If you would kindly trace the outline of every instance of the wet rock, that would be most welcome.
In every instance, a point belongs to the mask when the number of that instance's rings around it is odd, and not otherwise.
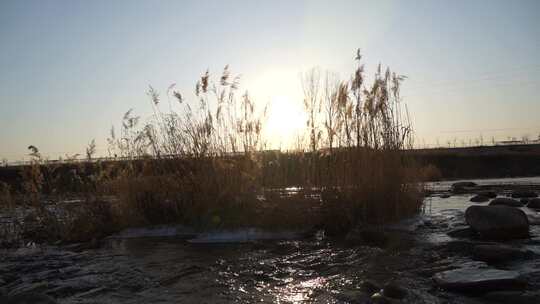
[[[497,290],[513,290],[525,288],[526,284],[524,281],[519,278],[519,272],[502,270],[490,268],[472,268],[464,268],[446,271],[438,273],[434,276],[434,280],[437,285],[442,288],[453,291],[474,292],[478,293]]]
[[[369,280],[365,280],[360,283],[359,288],[362,291],[371,295],[381,290],[381,288],[375,283]]]
[[[503,206],[471,206],[466,209],[465,216],[466,220],[470,227],[482,237],[490,239],[503,239],[526,238],[529,236],[529,222],[525,213],[521,209]]]
[[[7,304],[56,304],[57,302],[49,296],[43,294],[35,293],[23,293],[18,295],[10,296],[6,296],[4,297],[0,296],[0,303]]]
[[[528,250],[523,250],[508,246],[495,244],[496,245],[477,245],[473,247],[473,257],[478,260],[490,263],[497,263],[506,262],[518,259],[524,259],[533,256],[532,252]]]
[[[394,282],[390,283],[388,283],[384,285],[382,292],[383,295],[390,298],[398,299],[402,299],[406,297],[407,295],[407,290],[400,286]]]
[[[371,299],[371,303],[376,304],[391,304],[392,302],[392,300],[384,296],[384,295],[380,293],[376,293],[372,295]]]
[[[448,232],[447,233],[448,236],[456,238],[467,238],[472,237],[475,235],[475,231],[469,227],[464,227],[466,228],[457,228],[452,230]]]
[[[514,198],[531,198],[538,197],[538,195],[536,192],[529,190],[516,190],[514,191],[513,191],[511,196]]]
[[[478,202],[476,203],[486,202],[490,200],[490,198],[486,196],[479,194],[480,195],[476,195],[471,198],[470,199],[471,202]]]
[[[489,204],[491,206],[500,206],[517,207],[521,207],[525,205],[521,202],[511,198],[506,198],[502,197],[500,198],[496,198],[492,200]]]
[[[463,181],[465,182],[457,182],[452,184],[451,187],[452,192],[457,193],[463,193],[472,190],[472,188],[476,187],[477,185],[476,183],[468,181]]]
[[[536,209],[540,209],[540,198],[533,198],[531,199],[530,199],[527,205],[528,208]]]

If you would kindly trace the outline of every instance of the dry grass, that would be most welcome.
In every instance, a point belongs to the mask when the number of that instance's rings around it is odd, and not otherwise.
[[[69,178],[62,172],[52,184],[59,188],[63,185],[74,184],[70,188],[94,195],[113,194],[119,201],[108,209],[90,207],[82,212],[90,215],[101,214],[95,222],[85,225],[82,215],[70,227],[83,227],[78,230],[67,228],[75,237],[70,239],[84,239],[84,235],[111,230],[100,226],[120,227],[164,223],[183,223],[199,227],[214,227],[261,226],[275,228],[307,228],[321,226],[331,233],[340,234],[362,223],[382,223],[399,219],[419,211],[421,200],[420,182],[423,174],[401,150],[412,147],[412,127],[399,93],[404,77],[378,67],[370,86],[365,83],[364,69],[358,52],[355,70],[350,80],[343,81],[328,72],[323,81],[319,70],[312,70],[302,77],[305,100],[304,104],[308,117],[306,135],[308,142],[299,141],[296,152],[264,151],[265,142],[261,135],[266,111],[258,110],[248,94],[238,94],[238,79],[226,67],[215,82],[207,71],[195,85],[196,100],[189,102],[170,85],[164,103],[158,92],[151,87],[148,92],[154,115],[144,124],[131,110],[124,115],[119,133],[112,129],[109,139],[109,154],[133,159],[111,165],[96,164],[90,173],[78,170]],[[35,148],[36,163],[24,172],[24,191],[32,202],[37,202],[45,184],[51,181],[54,174],[43,174],[39,165],[39,153]],[[302,190],[293,196],[277,195],[271,189],[297,186]],[[92,141],[86,153],[90,160],[96,149]]]

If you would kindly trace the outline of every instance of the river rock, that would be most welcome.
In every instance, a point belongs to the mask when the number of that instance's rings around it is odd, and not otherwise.
[[[514,198],[531,198],[538,197],[538,195],[536,192],[529,190],[516,190],[514,191],[513,191],[511,196]]]
[[[471,198],[470,199],[471,202],[479,202],[477,203],[486,202],[490,200],[490,198],[489,197],[479,194],[480,195],[476,195]]]
[[[459,193],[466,192],[477,186],[477,184],[473,182],[469,181],[465,181],[463,182],[457,182],[452,184],[451,187],[452,192]]]
[[[481,237],[491,239],[502,239],[525,238],[529,237],[529,222],[525,213],[521,209],[503,206],[471,206],[466,209],[465,215],[466,221],[474,231],[478,233]]]
[[[496,198],[492,200],[489,204],[491,206],[502,206],[517,207],[521,207],[525,205],[521,202],[511,198],[499,197],[501,198]]]
[[[503,245],[493,244],[495,245],[477,245],[473,247],[473,257],[478,260],[490,263],[494,263],[507,262],[513,260],[520,259],[524,259],[529,257],[533,255],[532,251],[525,250]]]
[[[533,198],[531,199],[530,199],[527,205],[528,208],[536,209],[540,209],[540,198]]]
[[[465,181],[461,182],[456,182],[451,185],[453,189],[454,188],[473,187],[475,187],[478,185],[475,182],[469,181]]]
[[[380,293],[376,293],[372,295],[371,299],[371,303],[376,304],[390,304],[393,302],[389,298]]]
[[[519,273],[515,271],[509,271],[490,268],[483,269],[475,268],[462,268],[460,269],[450,270],[438,273],[434,277],[435,283],[442,288],[455,291],[474,292],[484,292],[498,290],[508,290],[523,289],[527,284],[519,278]]]

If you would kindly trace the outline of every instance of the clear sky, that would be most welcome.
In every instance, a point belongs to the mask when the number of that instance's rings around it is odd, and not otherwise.
[[[88,142],[95,138],[100,152],[106,151],[105,139],[112,124],[118,125],[124,112],[131,108],[144,118],[151,110],[146,90],[150,84],[162,92],[173,82],[183,93],[192,92],[196,78],[208,68],[218,74],[225,64],[230,64],[233,71],[242,74],[243,85],[261,102],[276,103],[268,118],[268,127],[280,141],[287,141],[286,136],[305,123],[301,114],[301,90],[298,74],[313,66],[334,71],[345,77],[353,71],[353,56],[356,48],[362,48],[369,75],[379,61],[410,78],[404,83],[403,94],[413,117],[419,144],[444,143],[449,140],[467,141],[478,137],[504,139],[510,136],[536,138],[540,132],[540,55],[540,1],[261,1],[4,1],[0,2],[0,157],[12,160],[24,159],[29,144],[39,147],[44,154],[54,158],[64,154],[83,153]]]

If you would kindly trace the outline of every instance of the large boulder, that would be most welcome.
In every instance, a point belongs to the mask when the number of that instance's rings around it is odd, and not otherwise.
[[[434,279],[435,283],[442,288],[449,290],[469,292],[474,292],[478,293],[497,290],[506,290],[523,289],[527,283],[520,279],[519,272],[494,269],[490,268],[478,268],[468,267],[459,269],[445,271],[435,274]]]
[[[472,229],[482,237],[488,239],[503,239],[526,238],[529,236],[529,222],[526,214],[521,209],[504,206],[471,206],[466,209],[465,216],[466,221]]]
[[[521,202],[511,198],[499,197],[501,198],[496,198],[492,200],[489,204],[491,206],[502,206],[517,207],[521,207],[525,205]]]

